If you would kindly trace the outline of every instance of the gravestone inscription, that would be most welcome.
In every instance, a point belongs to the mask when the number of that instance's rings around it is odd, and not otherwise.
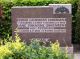
[[[71,27],[72,20],[71,11],[71,4],[51,4],[48,6],[20,6],[12,7],[12,30],[13,38],[16,32],[15,30],[16,28],[18,29],[17,34],[18,32],[22,40],[25,40],[26,42],[33,38],[38,39],[38,38],[46,41],[50,41],[55,42],[55,40],[58,40],[60,42],[61,46],[67,46],[65,45],[72,46],[71,41],[71,34],[72,36],[71,30],[72,32]]]

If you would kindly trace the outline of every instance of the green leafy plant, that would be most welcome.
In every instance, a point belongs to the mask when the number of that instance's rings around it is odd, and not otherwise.
[[[20,42],[20,37],[19,39],[18,35],[15,36],[16,40],[14,42],[13,40],[10,42],[5,42],[5,43],[0,45],[0,59],[26,59],[26,46],[28,45],[24,44],[26,43]]]
[[[50,43],[50,45],[48,46],[45,45],[44,42],[41,41],[37,39],[32,39],[30,44],[27,44],[23,42],[22,43],[20,38],[16,33],[15,40],[14,42],[13,40],[9,42],[5,41],[3,45],[2,43],[0,46],[0,59],[72,59],[70,58],[69,57],[67,52],[67,48],[64,53],[60,48],[60,45],[58,41],[58,40],[54,43]]]
[[[76,15],[76,21],[75,34],[75,43],[76,41],[79,45],[80,43],[80,0],[78,2],[78,7]]]

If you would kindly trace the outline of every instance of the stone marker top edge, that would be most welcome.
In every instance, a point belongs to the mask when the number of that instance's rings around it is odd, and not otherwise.
[[[73,4],[48,4],[51,5],[64,5],[69,6],[70,5],[71,6]]]
[[[50,6],[14,6],[11,8],[48,8]]]
[[[61,6],[63,5],[66,6],[70,6],[71,8],[72,4],[49,4],[49,6],[13,6],[12,9],[17,8],[48,8],[52,6],[59,6],[57,5]]]

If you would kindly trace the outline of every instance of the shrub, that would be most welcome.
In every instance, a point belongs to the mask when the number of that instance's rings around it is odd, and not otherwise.
[[[80,0],[78,2],[78,9],[76,15],[76,23],[75,36],[75,41],[80,44]]]
[[[14,42],[13,40],[10,42],[5,42],[5,43],[0,45],[0,59],[72,59],[70,58],[69,57],[67,53],[67,48],[64,53],[60,48],[60,45],[58,41],[57,41],[53,44],[54,43],[50,43],[50,44],[47,48],[46,46],[43,41],[42,43],[41,41],[36,39],[32,40],[30,44],[26,44],[23,42],[21,42],[21,40],[18,35],[15,36],[16,40]]]
[[[20,39],[17,35],[16,38],[16,40],[11,42],[5,42],[5,43],[0,45],[0,59],[26,59],[26,50],[27,52],[26,47],[27,45],[25,43],[21,42],[20,43]]]

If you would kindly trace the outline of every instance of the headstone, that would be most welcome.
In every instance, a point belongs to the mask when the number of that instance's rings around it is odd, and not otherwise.
[[[70,47],[72,46],[71,42],[72,28],[71,30],[72,22],[71,8],[71,4],[51,4],[48,6],[20,6],[12,7],[12,30],[13,38],[16,32],[16,30],[15,32],[16,28],[18,29],[17,34],[18,32],[22,40],[25,40],[27,42],[31,39],[35,38],[36,39],[41,39],[45,41],[50,41],[55,42],[57,40],[59,41],[61,46],[63,47],[67,46],[66,45]]]

